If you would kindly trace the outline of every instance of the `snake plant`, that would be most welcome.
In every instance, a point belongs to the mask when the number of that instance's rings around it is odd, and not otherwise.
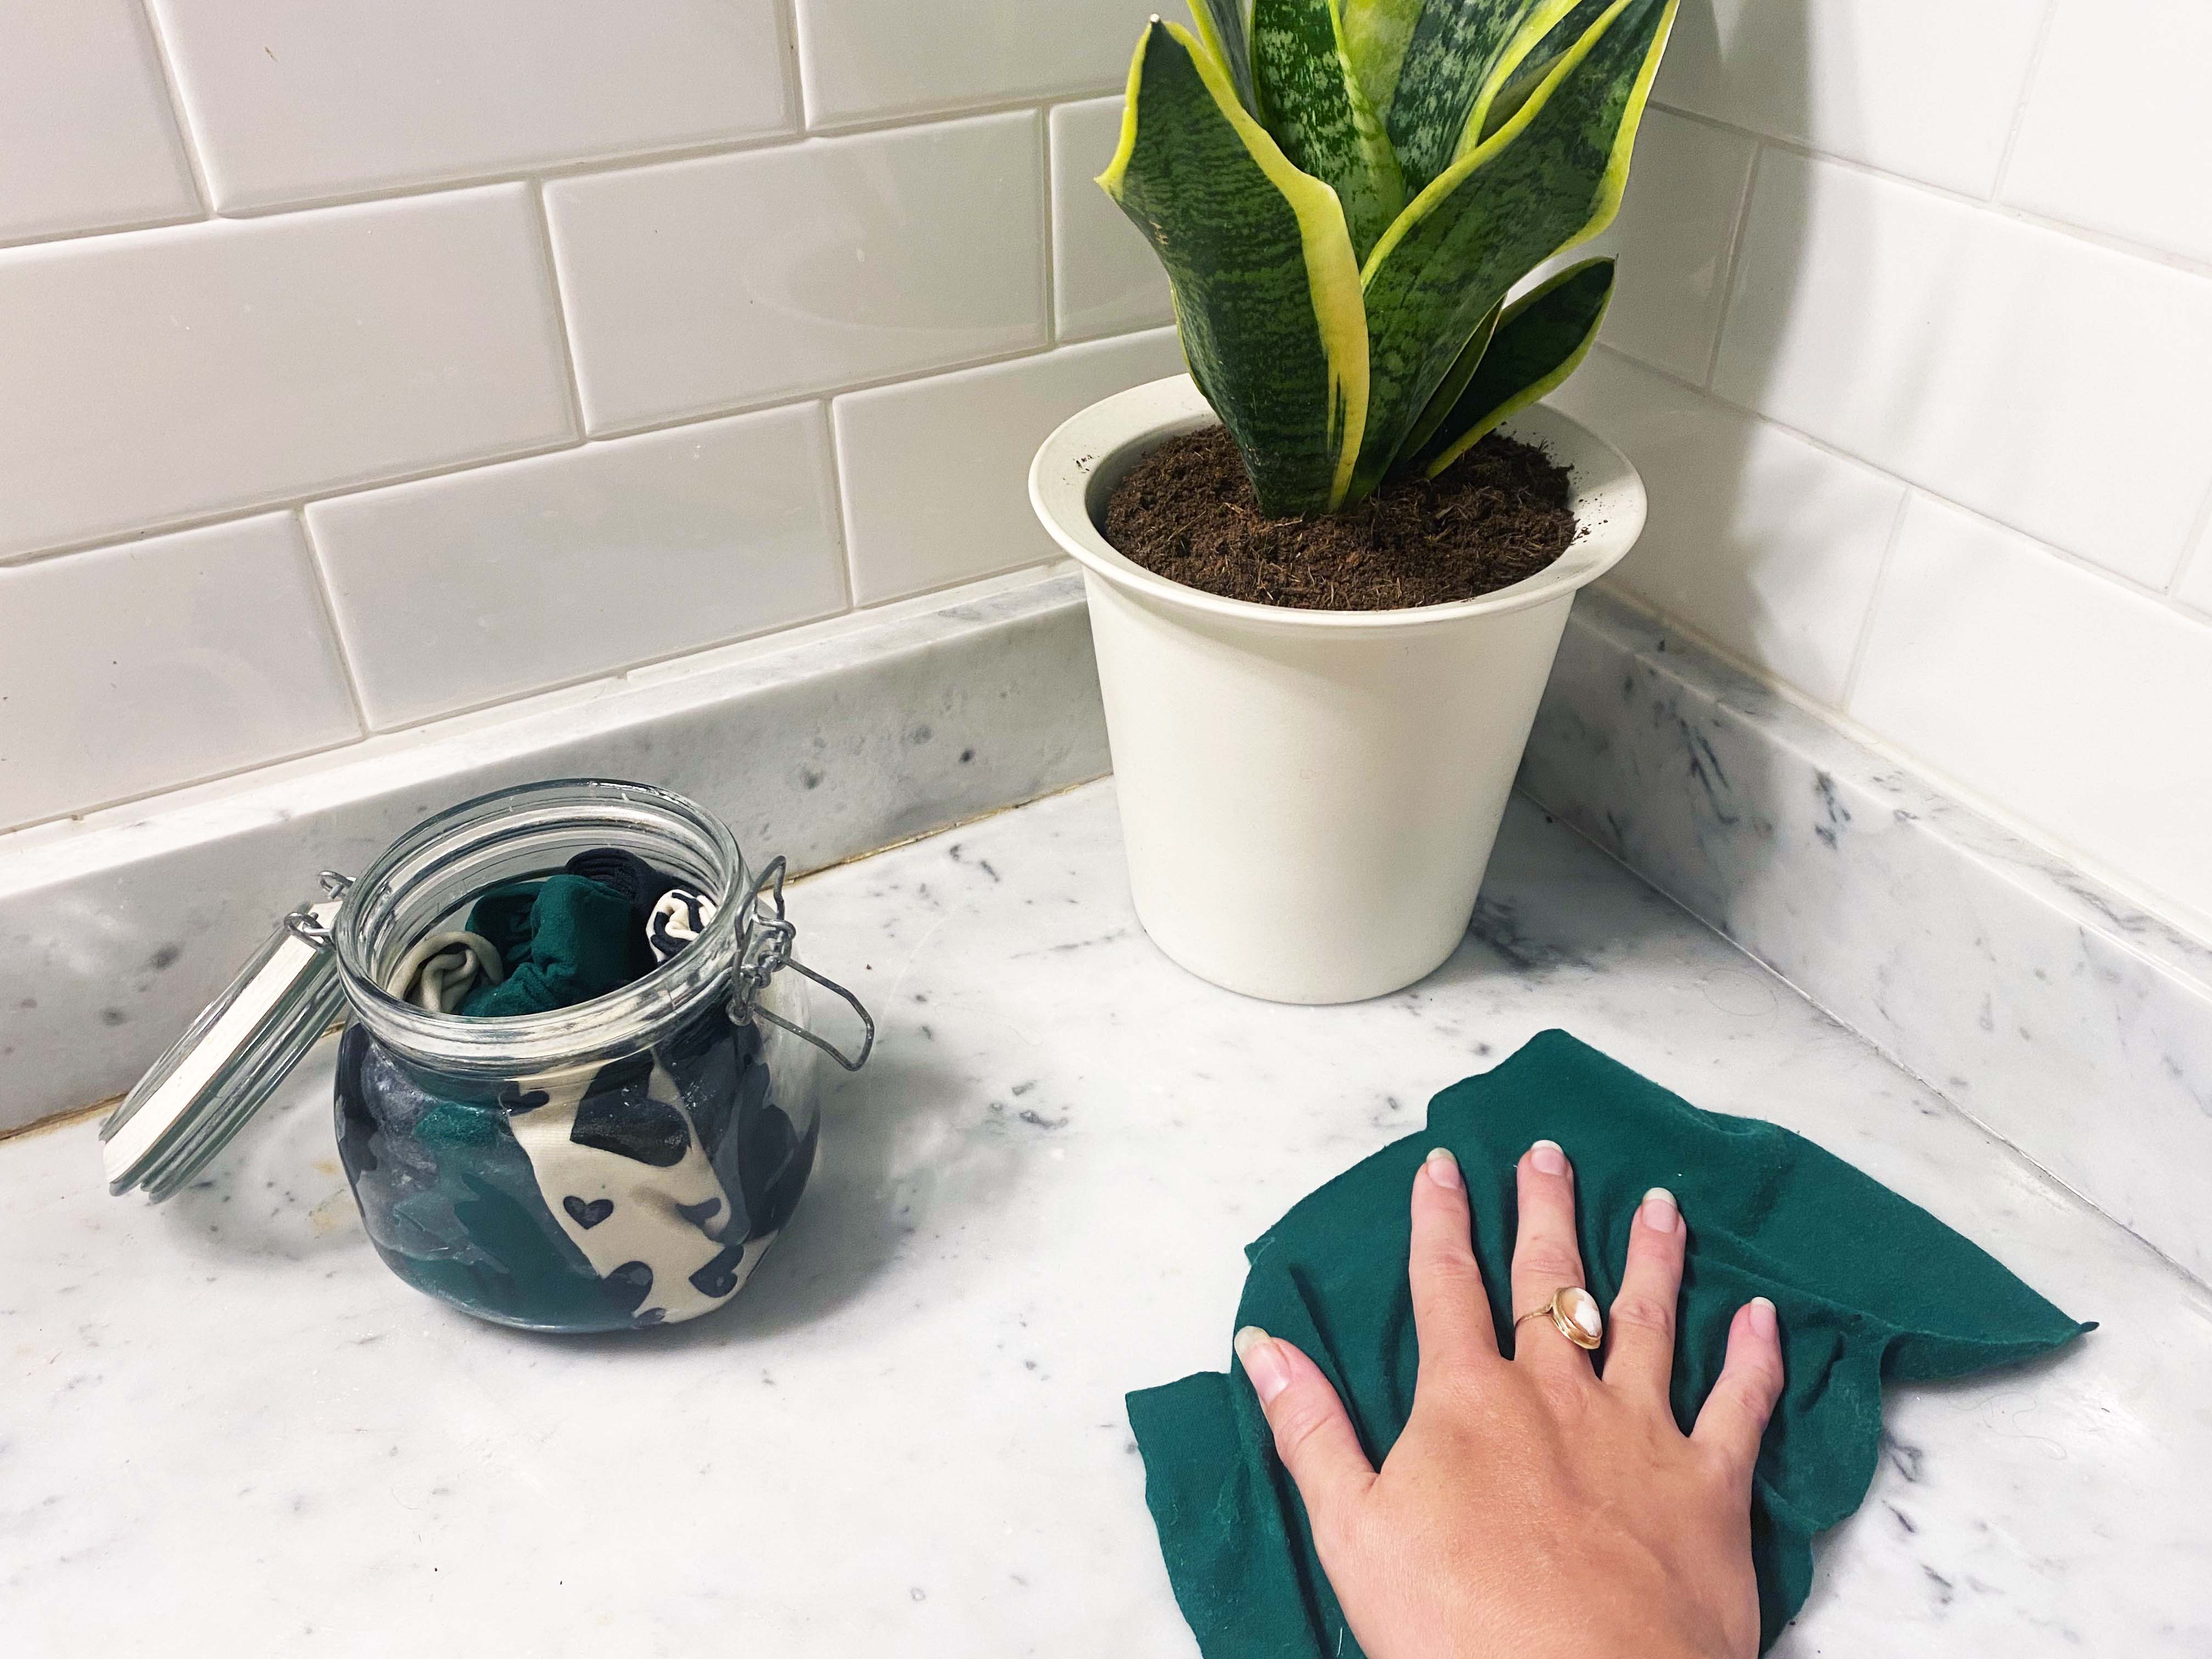
[[[1146,234],[1169,272],[1184,355],[1195,380],[1236,442],[1264,513],[1306,516],[1342,509],[1397,471],[1440,472],[1485,433],[1566,379],[1589,350],[1613,289],[1613,262],[1595,258],[1564,270],[1509,305],[1510,289],[1546,259],[1603,231],[1619,208],[1637,129],[1680,0],[1191,0],[1199,34],[1154,17],[1136,48],[1118,149],[1098,182]]]

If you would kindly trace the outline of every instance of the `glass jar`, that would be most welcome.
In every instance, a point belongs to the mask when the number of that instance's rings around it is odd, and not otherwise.
[[[756,878],[725,825],[691,801],[643,785],[567,780],[500,791],[434,816],[399,838],[356,880],[326,878],[334,901],[288,916],[246,970],[125,1101],[105,1130],[113,1190],[142,1185],[158,1199],[175,1190],[229,1139],[340,1009],[351,1017],[339,1044],[334,1103],[339,1153],[370,1238],[384,1261],[409,1285],[481,1317],[526,1328],[587,1333],[696,1318],[732,1298],[791,1218],[816,1156],[823,1042],[808,1030],[810,979],[857,1001],[793,959],[779,859]],[[604,996],[546,1012],[486,1019],[431,1012],[382,989],[400,958],[428,934],[456,928],[490,889],[558,872],[575,854],[604,847],[627,850],[716,901],[717,909],[690,943],[647,974]]]

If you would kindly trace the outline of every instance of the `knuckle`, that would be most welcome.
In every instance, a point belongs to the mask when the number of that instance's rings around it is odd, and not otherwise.
[[[1304,1398],[1293,1399],[1287,1394],[1279,1399],[1273,1428],[1279,1454],[1286,1463],[1297,1461],[1328,1425],[1330,1414],[1319,1401]]]
[[[1514,1261],[1516,1273],[1560,1285],[1580,1282],[1580,1261],[1576,1252],[1555,1240],[1541,1237],[1523,1240],[1516,1249]]]
[[[1675,1328],[1675,1311],[1672,1301],[1644,1292],[1624,1291],[1615,1300],[1610,1315],[1615,1328],[1625,1328],[1671,1340]]]

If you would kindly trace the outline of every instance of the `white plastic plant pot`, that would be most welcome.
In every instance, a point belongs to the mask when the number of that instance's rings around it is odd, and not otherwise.
[[[1507,434],[1541,447],[1571,471],[1577,541],[1545,571],[1480,599],[1418,608],[1361,612],[1284,609],[1213,596],[1155,575],[1115,550],[1097,527],[1113,489],[1149,449],[1217,419],[1187,374],[1149,383],[1097,403],[1054,430],[1033,460],[1030,499],[1047,530],[1084,568],[1134,904],[1145,928],[1170,958],[1220,987],[1274,1001],[1321,1005],[1382,995],[1422,978],[1449,957],[1464,933],[1576,590],[1607,571],[1633,547],[1646,515],[1641,477],[1620,452],[1553,409],[1536,404],[1505,423]]]

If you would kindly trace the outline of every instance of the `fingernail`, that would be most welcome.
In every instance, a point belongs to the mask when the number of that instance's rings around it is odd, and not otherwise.
[[[1438,1186],[1448,1190],[1460,1190],[1463,1185],[1462,1176],[1455,1155],[1448,1149],[1439,1146],[1431,1151],[1425,1161],[1425,1170],[1429,1177]]]
[[[1532,1166],[1540,1173],[1552,1176],[1565,1175],[1567,1170],[1567,1161],[1563,1150],[1559,1144],[1549,1139],[1539,1139],[1534,1143],[1530,1150]]]
[[[1679,1211],[1676,1200],[1669,1190],[1661,1187],[1654,1187],[1647,1191],[1640,1203],[1639,1213],[1642,1222],[1648,1230],[1662,1234],[1672,1233],[1679,1223]]]
[[[1777,1334],[1778,1324],[1775,1305],[1767,1298],[1759,1296],[1747,1304],[1749,1327],[1754,1334],[1763,1339],[1772,1338]]]
[[[1252,1325],[1237,1330],[1233,1340],[1233,1347],[1262,1407],[1267,1406],[1289,1385],[1290,1374],[1277,1343],[1261,1328]]]

